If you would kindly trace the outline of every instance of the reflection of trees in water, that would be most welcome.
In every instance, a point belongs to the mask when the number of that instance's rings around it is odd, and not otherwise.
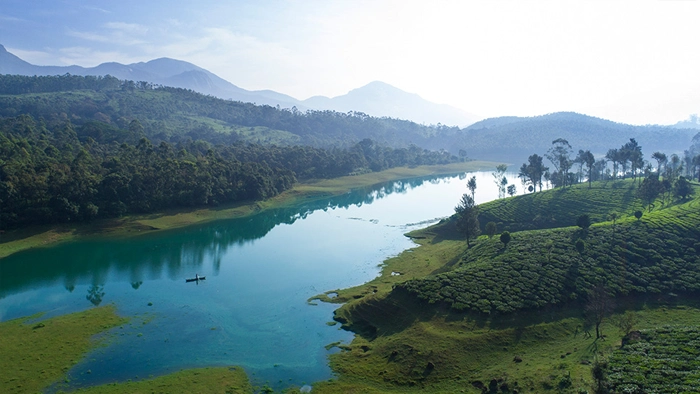
[[[223,220],[212,223],[122,241],[84,242],[66,244],[51,248],[33,250],[16,254],[2,260],[3,273],[0,277],[0,298],[27,288],[40,287],[60,280],[68,291],[72,291],[77,283],[106,283],[110,273],[117,273],[130,283],[134,290],[138,289],[145,279],[157,279],[166,276],[177,280],[200,270],[204,261],[212,261],[213,275],[218,274],[223,256],[232,245],[242,245],[263,237],[279,224],[292,224],[300,219],[304,219],[315,211],[359,206],[372,203],[392,194],[402,194],[427,182],[440,183],[444,177],[424,177],[381,184],[374,187],[361,188],[332,198],[309,201],[291,207],[268,210],[254,216],[239,219]],[[99,303],[104,294],[102,287],[91,286],[88,300]]]
[[[99,306],[102,300],[105,295],[103,286],[99,285],[91,285],[88,289],[88,294],[85,299],[89,300],[94,306]]]

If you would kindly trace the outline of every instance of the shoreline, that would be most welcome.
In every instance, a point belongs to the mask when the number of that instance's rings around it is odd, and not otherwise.
[[[446,175],[487,170],[495,167],[499,163],[486,161],[470,161],[443,165],[421,166],[412,168],[398,167],[379,172],[321,180],[313,180],[297,184],[292,188],[270,199],[255,202],[241,203],[214,208],[176,209],[152,214],[130,215],[121,218],[101,219],[92,223],[80,224],[40,225],[0,233],[0,260],[15,253],[38,247],[52,246],[63,242],[98,237],[132,237],[160,231],[182,228],[192,225],[225,219],[239,218],[253,215],[269,209],[293,205],[302,200],[309,201],[330,197],[346,193],[355,188],[372,186],[380,183],[433,175]]]

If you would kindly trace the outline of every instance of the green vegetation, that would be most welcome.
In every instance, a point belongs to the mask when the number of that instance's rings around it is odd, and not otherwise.
[[[525,230],[536,229],[575,226],[580,215],[587,214],[592,223],[608,222],[610,212],[618,212],[625,215],[632,215],[634,211],[643,208],[638,198],[633,180],[618,181],[596,182],[590,188],[586,185],[580,184],[565,188],[560,188],[546,192],[529,194],[515,197],[507,200],[497,200],[481,205],[479,219],[482,224],[491,221],[497,223],[499,230],[507,229],[512,232]]]
[[[108,384],[79,390],[75,393],[91,394],[130,393],[134,394],[169,393],[199,393],[204,394],[225,393],[238,394],[253,393],[253,389],[244,370],[236,367],[221,367],[215,368],[190,369],[177,372],[164,376],[145,380]]]
[[[700,258],[699,254],[700,198],[657,206],[637,221],[633,214],[642,203],[636,192],[639,183],[631,180],[581,185],[490,202],[480,206],[480,221],[485,216],[510,232],[509,244],[482,235],[469,249],[456,228],[456,218],[410,234],[421,246],[386,261],[381,276],[367,284],[337,291],[337,298],[316,297],[331,302],[346,303],[335,312],[335,319],[359,335],[330,359],[333,368],[340,374],[337,380],[316,384],[314,389],[322,393],[362,392],[562,392],[567,393],[592,392],[596,389],[591,367],[614,351],[624,336],[634,329],[656,329],[665,325],[696,325],[700,318],[700,307],[694,299],[700,290]],[[588,215],[592,223],[587,229],[575,226],[580,215]],[[533,220],[547,210],[548,206],[550,221]],[[609,220],[611,212],[621,212]]]
[[[99,344],[92,336],[124,323],[125,319],[117,316],[113,305],[91,309],[78,313],[41,320],[39,315],[4,322],[0,324],[0,393],[35,393],[62,379],[70,368],[79,362],[88,350]]]
[[[266,199],[289,189],[299,179],[328,178],[379,171],[393,167],[452,163],[458,159],[444,152],[432,152],[415,147],[395,150],[379,146],[366,138],[350,149],[329,151],[307,147],[283,147],[239,144],[214,146],[203,141],[185,141],[173,145],[163,141],[156,147],[144,136],[133,146],[120,137],[118,129],[106,131],[103,137],[118,137],[112,141],[97,141],[85,132],[85,125],[76,132],[68,121],[46,125],[26,115],[0,120],[0,230],[35,224],[85,222],[100,218],[114,218],[129,213],[149,213],[175,208],[208,206]],[[132,120],[127,133],[137,137],[142,134],[140,122]]]
[[[661,328],[630,332],[623,340],[621,348],[614,351],[607,361],[605,371],[606,378],[604,384],[609,391],[615,393],[639,393],[668,392],[689,393],[700,392],[700,359],[698,355],[700,351],[700,327],[695,326],[667,326]]]
[[[347,194],[351,190],[386,182],[425,176],[454,174],[467,171],[475,171],[490,167],[494,163],[472,161],[441,165],[409,167],[397,167],[382,171],[329,179],[311,180],[297,184],[293,188],[267,200],[249,203],[223,205],[218,207],[168,210],[154,214],[126,215],[117,219],[98,219],[89,223],[46,226],[34,226],[0,233],[0,258],[29,248],[46,246],[83,237],[100,236],[112,236],[122,237],[135,236],[149,232],[166,230],[214,220],[241,217],[259,213],[266,210],[283,207],[290,207],[316,200]]]
[[[438,149],[451,144],[430,144],[436,135],[452,129],[445,126],[437,127],[420,125],[413,122],[396,119],[372,117],[362,113],[340,113],[332,111],[299,111],[225,100],[183,89],[154,86],[148,83],[121,81],[112,77],[74,76],[70,75],[31,77],[2,74],[0,78],[0,116],[15,117],[25,113],[50,124],[69,120],[80,128],[89,126],[89,135],[98,142],[103,143],[115,137],[103,134],[108,130],[116,130],[133,145],[141,137],[128,132],[131,120],[138,119],[142,127],[143,136],[157,144],[163,141],[175,143],[189,139],[206,141],[213,144],[230,144],[238,141],[259,144],[268,143],[276,145],[305,145],[319,148],[332,147],[349,147],[368,137],[384,146],[408,148],[411,144]]]
[[[42,391],[57,382],[60,391],[62,381],[67,381],[66,373],[83,358],[88,351],[104,342],[108,336],[95,341],[94,336],[109,329],[126,323],[126,319],[117,316],[112,305],[90,309],[85,311],[42,320],[40,315],[17,319],[0,323],[0,368],[3,372],[0,378],[0,393],[34,393]],[[184,392],[213,393],[252,393],[253,389],[245,373],[241,368],[229,367],[185,370],[153,379],[115,384],[110,384],[79,390],[80,393],[161,393]]]

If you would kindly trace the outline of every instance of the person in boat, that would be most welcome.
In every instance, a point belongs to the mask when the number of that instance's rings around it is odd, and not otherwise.
[[[198,281],[199,281],[199,277],[197,273],[195,276],[195,280]]]

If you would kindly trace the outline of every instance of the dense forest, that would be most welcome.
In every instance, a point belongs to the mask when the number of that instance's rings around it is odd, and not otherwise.
[[[525,159],[527,152],[547,150],[551,141],[557,138],[567,139],[574,146],[585,146],[597,156],[605,155],[609,145],[623,144],[632,137],[649,149],[681,154],[698,130],[661,126],[632,126],[574,113],[557,113],[527,118],[502,117],[483,120],[464,129],[439,125],[423,125],[399,119],[372,117],[360,112],[302,111],[224,100],[182,89],[153,85],[146,82],[122,81],[112,77],[76,76],[69,75],[33,77],[2,75],[0,79],[0,116],[14,116],[28,114],[48,121],[69,120],[76,125],[97,121],[104,127],[127,129],[131,120],[138,119],[146,136],[156,145],[161,141],[176,143],[183,139],[201,139],[215,144],[236,141],[281,145],[305,145],[323,148],[347,148],[368,137],[380,145],[398,148],[414,145],[429,150],[444,149],[455,155],[468,156],[474,159],[495,160],[513,163]]]
[[[145,135],[155,143],[162,141],[175,143],[185,138],[200,139],[213,143],[226,143],[242,140],[248,142],[293,145],[299,144],[325,148],[336,147],[349,147],[366,138],[370,138],[380,144],[393,147],[408,147],[413,144],[427,148],[423,142],[439,130],[435,128],[397,119],[371,117],[360,112],[342,113],[331,111],[313,111],[303,112],[247,103],[224,100],[183,89],[152,85],[145,82],[121,81],[112,77],[74,76],[70,75],[34,77],[0,75],[0,116],[27,114],[50,121],[70,120],[77,125],[93,121],[125,130],[131,120],[137,119],[142,123]]]
[[[400,165],[443,164],[457,159],[445,152],[431,152],[414,146],[398,149],[383,148],[367,138],[347,149],[326,150],[304,146],[286,146],[250,144],[239,141],[216,145],[206,141],[187,138],[175,143],[163,141],[155,145],[147,138],[139,120],[133,119],[125,130],[101,122],[90,121],[78,126],[67,120],[38,120],[29,115],[0,118],[0,230],[31,224],[88,221],[97,218],[117,217],[123,214],[153,212],[169,208],[203,206],[264,199],[288,189],[299,179],[326,178],[380,170]]]

